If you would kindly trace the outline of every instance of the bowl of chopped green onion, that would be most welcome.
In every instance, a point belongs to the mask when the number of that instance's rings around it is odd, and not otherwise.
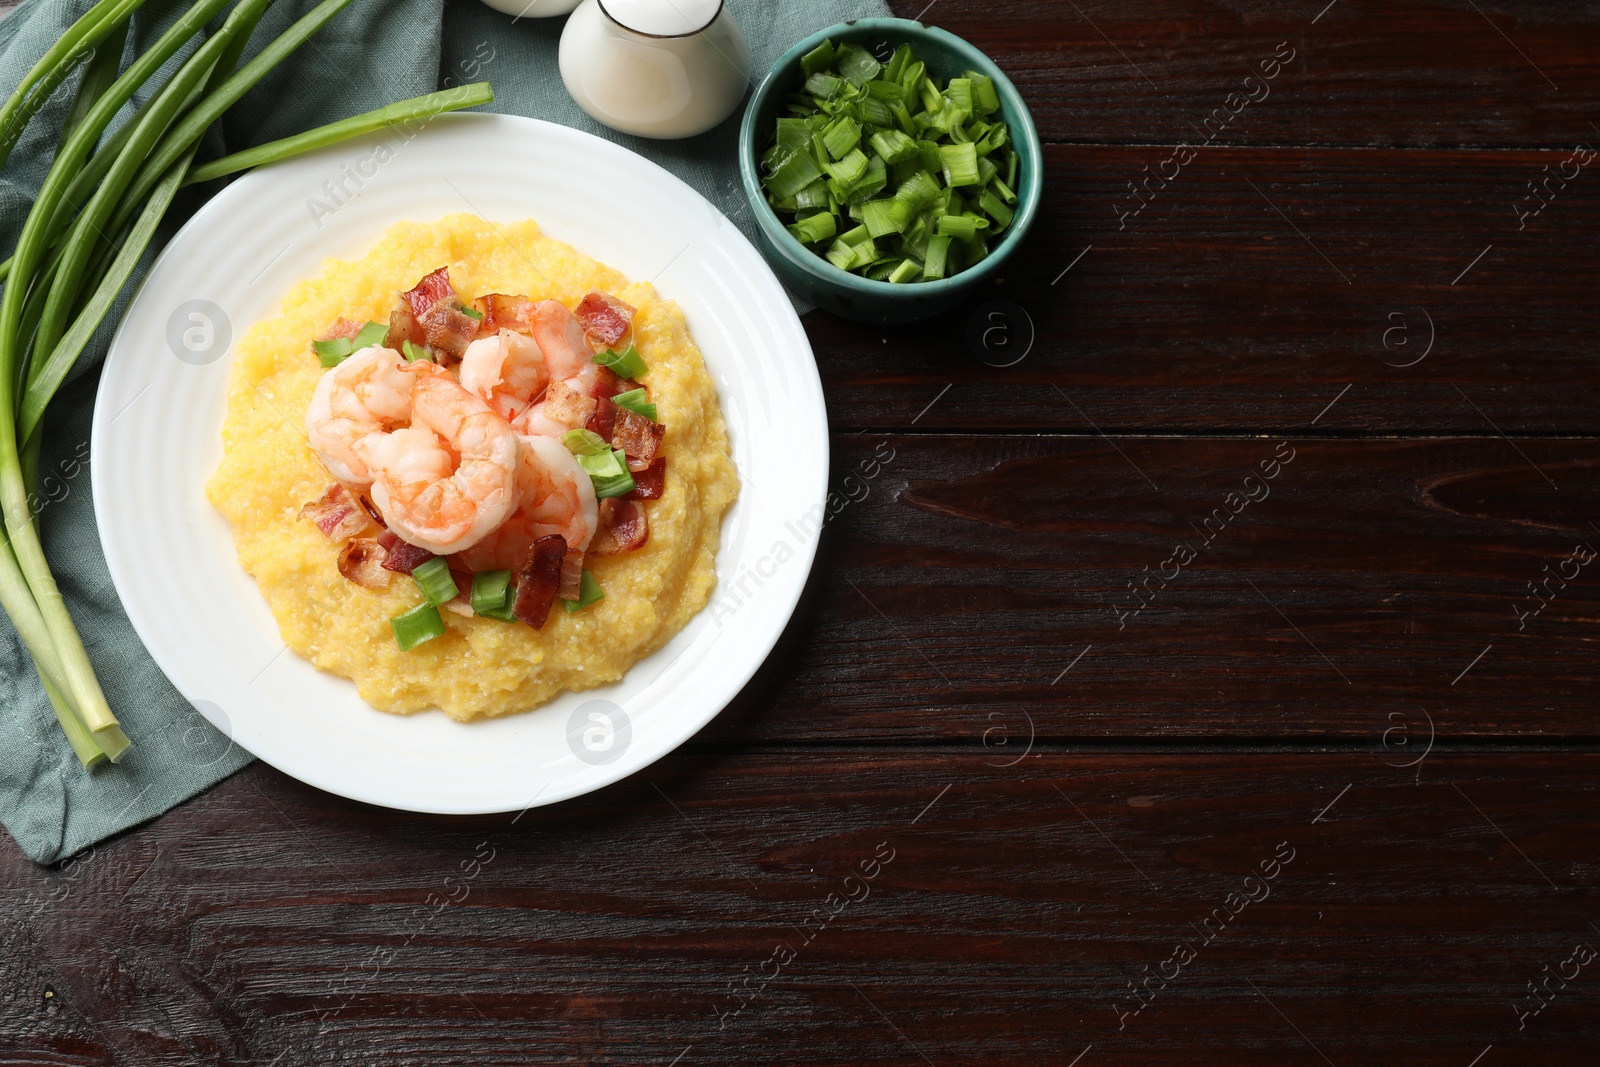
[[[875,323],[909,322],[946,311],[989,278],[1021,243],[1037,212],[1041,191],[1041,146],[1027,106],[1007,76],[977,48],[946,31],[906,19],[884,18],[845,22],[806,38],[783,55],[758,85],[744,115],[740,136],[741,175],[763,252],[786,283],[814,303],[846,318]]]

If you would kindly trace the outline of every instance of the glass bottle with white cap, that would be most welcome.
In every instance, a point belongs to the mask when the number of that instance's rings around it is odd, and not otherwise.
[[[687,138],[715,127],[736,110],[749,83],[749,54],[745,38],[722,0],[584,0],[566,23],[560,42],[559,63],[564,84],[575,101],[596,120],[619,131],[661,139]]]

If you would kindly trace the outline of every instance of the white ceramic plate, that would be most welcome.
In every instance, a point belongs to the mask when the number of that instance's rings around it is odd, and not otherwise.
[[[238,745],[292,776],[332,793],[393,808],[439,813],[490,813],[552,803],[617,781],[677,747],[719,712],[759,667],[790,617],[810,569],[826,488],[829,443],[820,383],[807,339],[783,289],[747,239],[706,200],[664,169],[610,142],[559,125],[499,115],[450,115],[409,136],[397,131],[341,145],[245,176],[218,194],[179,232],[153,266],[120,326],[103,370],[94,417],[91,462],[95,507],[112,579],[139,635],[174,685]],[[435,710],[406,717],[380,713],[361,701],[352,683],[319,671],[284,647],[267,606],[237,561],[228,525],[204,498],[203,485],[220,460],[220,433],[234,340],[256,321],[277,314],[280,296],[330,257],[359,258],[394,221],[429,220],[460,211],[503,222],[533,216],[549,234],[638,280],[648,280],[682,306],[719,391],[743,487],[724,521],[713,603],[668,644],[612,686],[564,696],[533,712],[462,725]]]

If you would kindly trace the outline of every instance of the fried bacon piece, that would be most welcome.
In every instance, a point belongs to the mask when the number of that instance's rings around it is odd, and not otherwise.
[[[635,483],[635,489],[623,495],[623,499],[637,500],[658,499],[663,495],[666,463],[665,458],[657,458],[647,467],[642,470],[631,472]]]
[[[585,428],[597,434],[606,441],[610,441],[614,432],[616,416],[619,409],[608,397],[600,397],[595,401],[596,407],[595,411],[586,422]]]
[[[456,299],[456,294],[449,280],[448,266],[439,268],[422,278],[414,288],[401,294],[401,299],[405,301],[413,316],[419,321],[441,301]]]
[[[375,538],[355,538],[346,543],[338,556],[338,569],[345,578],[375,592],[387,589],[394,573],[383,565],[388,552]]]
[[[516,618],[536,629],[541,629],[559,592],[564,561],[567,554],[566,541],[560,534],[544,536],[536,541],[531,548],[526,562],[519,573],[512,613]]]
[[[363,327],[364,323],[356,322],[340,317],[324,331],[323,335],[318,340],[328,340],[354,338]]]
[[[573,311],[581,324],[590,343],[597,350],[614,347],[629,331],[636,309],[612,296],[597,290],[591,290]]]
[[[583,550],[569,549],[564,558],[560,575],[558,595],[562,600],[576,600],[580,598],[584,555]]]
[[[385,569],[409,575],[416,567],[435,557],[427,550],[403,541],[391,531],[386,529],[378,536],[378,542],[386,551],[386,556],[381,565]]]
[[[623,450],[628,458],[630,471],[641,471],[649,467],[654,460],[665,432],[665,427],[644,416],[625,409],[618,408],[615,413],[614,429],[610,439],[613,447]]]
[[[388,345],[395,350],[402,350],[403,342],[408,341],[415,345],[421,346],[427,343],[425,330],[412,314],[409,307],[402,302],[391,313],[389,321]]]
[[[590,545],[589,552],[593,555],[613,555],[637,550],[648,541],[649,534],[647,518],[642,503],[624,498],[610,498],[600,501],[599,510],[600,527]]]
[[[422,278],[414,288],[401,294],[402,306],[391,314],[391,342],[398,344],[400,340],[408,339],[416,343],[424,343],[450,358],[459,359],[466,347],[477,334],[480,322],[463,311],[461,302],[449,280],[448,267],[441,267]]]
[[[508,329],[525,334],[530,334],[534,303],[524,296],[493,293],[478,298],[472,302],[474,308],[484,316],[478,325],[478,336],[490,336],[502,329]]]
[[[598,402],[592,397],[583,394],[563,381],[551,382],[545,394],[544,413],[547,418],[570,427],[584,427],[596,411]]]
[[[299,517],[311,520],[325,536],[334,541],[341,541],[359,534],[371,524],[371,518],[359,499],[340,483],[333,483],[318,500],[307,503],[299,513]]]

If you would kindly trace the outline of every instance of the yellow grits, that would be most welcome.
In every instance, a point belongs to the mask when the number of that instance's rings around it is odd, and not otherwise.
[[[490,224],[475,216],[453,215],[431,223],[402,223],[391,227],[363,259],[326,262],[320,274],[300,283],[283,298],[281,316],[254,325],[237,344],[223,429],[224,458],[205,488],[209,499],[231,523],[241,566],[255,578],[289,648],[322,669],[353,680],[365,701],[384,712],[407,713],[435,707],[462,721],[532,709],[563,690],[583,690],[612,682],[681,629],[709,601],[722,516],[737,495],[738,481],[713,384],[678,306],[566,245],[542,235],[535,221]],[[637,308],[633,340],[649,369],[643,380],[667,430],[661,453],[668,460],[664,496],[646,503],[650,540],[637,552],[585,560],[605,591],[604,599],[575,614],[555,605],[542,629],[442,611],[449,632],[408,652],[399,651],[389,620],[423,600],[414,582],[398,574],[385,592],[372,592],[342,577],[337,567],[338,546],[297,513],[332,483],[308,446],[303,426],[311,395],[323,370],[308,344],[337,319],[386,321],[400,293],[443,264],[464,300],[491,292],[557,299],[572,308],[591,288],[610,292]]]

